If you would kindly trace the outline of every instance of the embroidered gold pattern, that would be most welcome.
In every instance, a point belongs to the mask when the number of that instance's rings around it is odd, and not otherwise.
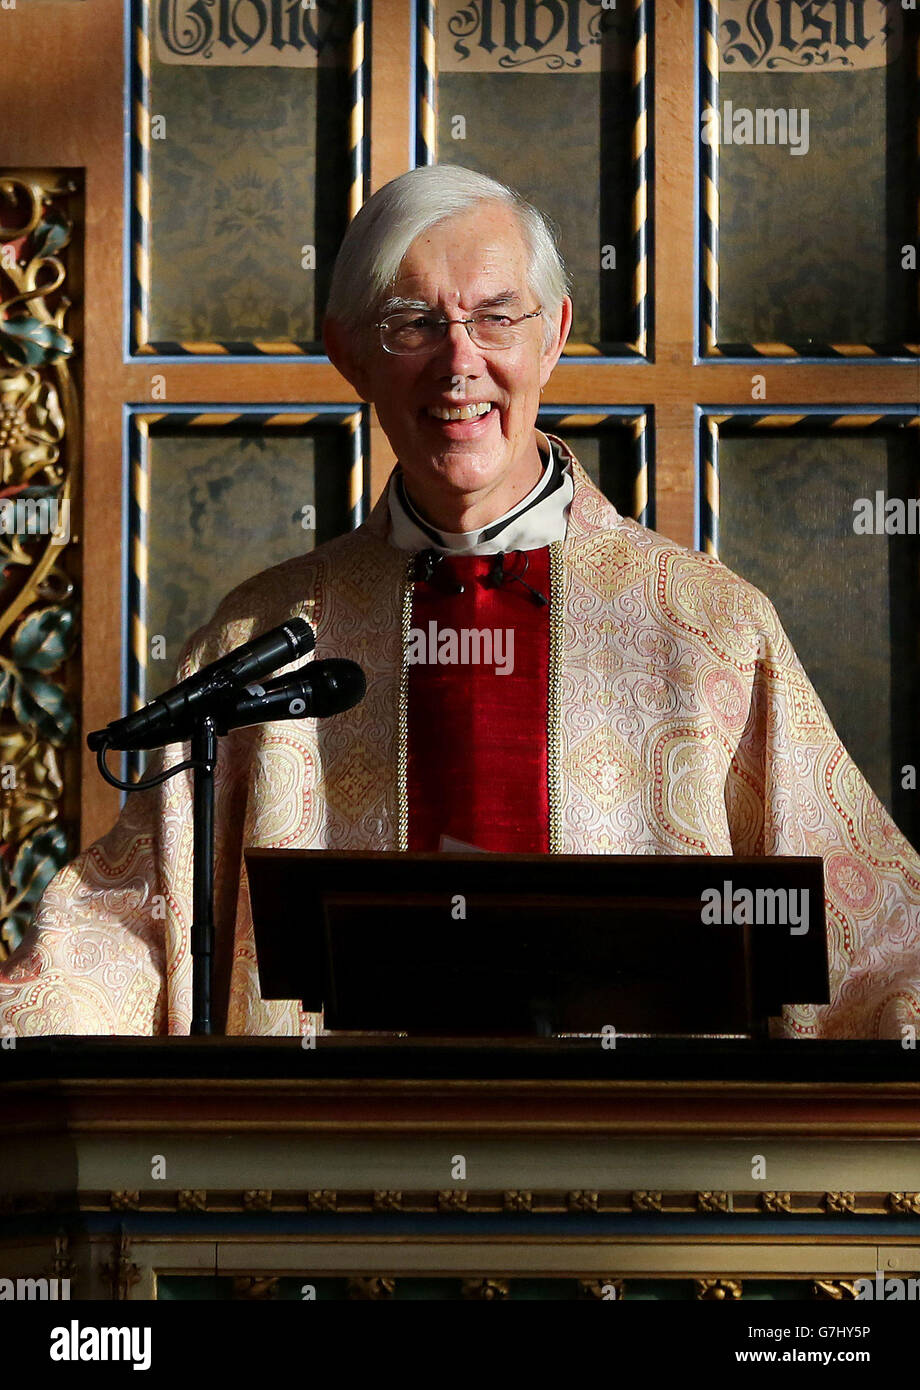
[[[563,853],[562,812],[562,726],[561,707],[562,661],[564,634],[564,571],[561,542],[555,542],[549,546],[550,586],[550,637],[548,687],[547,748],[547,769],[549,824],[548,844],[550,853]]]
[[[408,718],[409,652],[414,584],[414,557],[409,557],[406,570],[402,600],[402,649],[398,704],[397,733],[397,849],[404,852],[408,847]]]

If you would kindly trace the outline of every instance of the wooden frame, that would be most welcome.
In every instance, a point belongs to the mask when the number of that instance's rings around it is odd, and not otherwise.
[[[706,1281],[794,1280],[804,1297],[851,1298],[846,1284],[879,1271],[904,1277],[920,1270],[920,1205],[914,1153],[920,1129],[914,1061],[897,1042],[753,1045],[763,1079],[738,1081],[750,1044],[724,1044],[703,1058],[702,1043],[662,1058],[627,1044],[614,1055],[586,1043],[534,1039],[517,1042],[494,1057],[481,1044],[443,1049],[438,1080],[412,1042],[321,1037],[309,1057],[285,1039],[227,1039],[218,1056],[202,1039],[87,1040],[64,1062],[34,1049],[12,1055],[4,1100],[8,1142],[0,1158],[5,1210],[17,1223],[15,1239],[0,1243],[0,1272],[72,1276],[76,1298],[154,1299],[158,1276],[420,1278],[693,1281],[694,1298],[744,1296],[705,1287]],[[137,1161],[138,1147],[172,1156],[167,1174],[155,1179]],[[24,1159],[51,1130],[64,1138],[39,1171]],[[450,1155],[460,1152],[473,1164],[468,1182],[451,1176]]]

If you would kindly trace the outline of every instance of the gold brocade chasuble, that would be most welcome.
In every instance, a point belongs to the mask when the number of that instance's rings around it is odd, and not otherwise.
[[[619,515],[575,463],[575,490],[564,541],[550,546],[551,602],[547,732],[550,852],[824,856],[832,1004],[787,1008],[783,1031],[795,1037],[901,1037],[904,1025],[920,1025],[920,857],[893,823],[843,748],[768,599],[711,557],[687,550]],[[358,530],[256,576],[231,593],[187,648],[181,678],[290,616],[304,615],[316,629],[316,659],[343,655],[367,672],[367,696],[355,709],[329,720],[283,722],[238,731],[222,740],[216,778],[215,913],[217,940],[229,974],[228,1034],[298,1034],[310,1025],[298,1004],[260,999],[242,846],[389,850],[407,847],[408,645],[412,595],[408,554],[389,544],[386,494]],[[0,1031],[20,1034],[188,1034],[191,1022],[192,778],[184,772],[157,789],[131,795],[115,827],[52,880],[23,945],[0,970]],[[175,765],[185,754],[174,746],[156,766]],[[552,439],[564,460],[572,457],[564,444]]]

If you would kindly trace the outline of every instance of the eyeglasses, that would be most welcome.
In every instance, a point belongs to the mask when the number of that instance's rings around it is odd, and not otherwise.
[[[409,310],[392,314],[376,325],[379,330],[381,345],[389,354],[410,355],[432,352],[443,342],[451,325],[458,324],[465,326],[473,343],[480,348],[495,350],[507,349],[522,339],[525,331],[521,326],[525,321],[542,315],[542,308],[515,318],[490,312],[478,313],[467,319],[461,320],[446,319],[433,312]]]

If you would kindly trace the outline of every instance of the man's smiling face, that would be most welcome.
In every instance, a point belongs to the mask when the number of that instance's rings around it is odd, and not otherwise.
[[[400,463],[411,498],[432,522],[446,530],[467,530],[503,514],[534,487],[542,470],[534,431],[541,390],[558,360],[572,314],[568,299],[554,324],[550,349],[544,349],[545,317],[530,318],[519,326],[519,340],[504,349],[483,349],[473,343],[465,326],[451,326],[442,342],[430,354],[398,355],[384,351],[377,335],[351,378],[362,396],[374,403],[382,427]],[[402,261],[392,297],[428,307],[451,319],[463,319],[482,309],[515,318],[541,308],[528,284],[529,252],[513,212],[502,204],[483,202],[417,236]],[[485,412],[452,421],[444,415],[472,405]]]

